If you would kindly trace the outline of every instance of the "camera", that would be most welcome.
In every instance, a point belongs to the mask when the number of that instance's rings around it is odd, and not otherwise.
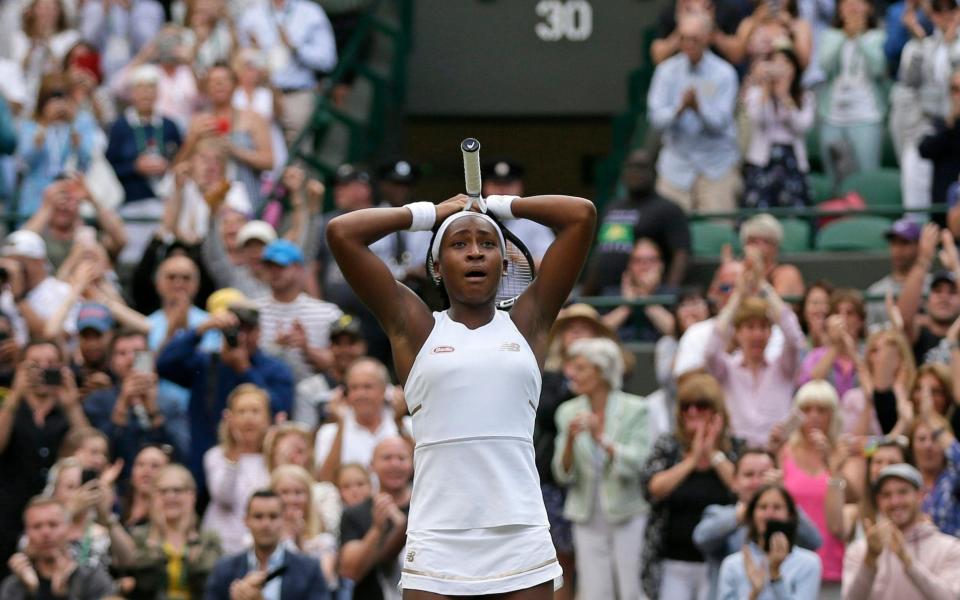
[[[222,332],[227,345],[232,348],[238,347],[239,343],[238,337],[239,331],[239,327],[231,327],[225,328]]]
[[[48,368],[43,370],[42,375],[42,384],[50,386],[58,386],[62,385],[63,379],[60,369],[56,368]]]

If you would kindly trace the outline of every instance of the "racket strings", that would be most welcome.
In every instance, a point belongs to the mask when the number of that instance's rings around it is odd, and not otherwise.
[[[516,299],[527,288],[534,278],[533,265],[530,264],[525,255],[509,238],[506,242],[506,256],[507,266],[506,271],[502,274],[496,300],[499,303]]]

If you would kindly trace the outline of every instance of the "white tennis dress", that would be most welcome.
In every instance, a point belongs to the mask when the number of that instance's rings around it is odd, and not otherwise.
[[[435,326],[415,359],[404,389],[416,441],[413,488],[400,587],[450,595],[470,595],[502,593],[527,588],[552,580],[559,584],[562,573],[551,540],[536,468],[532,438],[542,376],[534,354],[506,312],[497,311],[491,322],[474,330],[449,318],[447,312],[434,312]]]

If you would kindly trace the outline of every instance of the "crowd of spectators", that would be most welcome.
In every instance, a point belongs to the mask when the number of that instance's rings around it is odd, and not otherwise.
[[[344,164],[331,180],[332,211],[323,213],[325,185],[288,160],[287,143],[304,127],[316,96],[367,3],[363,0],[83,0],[15,0],[0,8],[0,193],[15,200],[0,262],[0,598],[261,599],[397,599],[413,476],[414,433],[383,330],[350,289],[325,243],[324,228],[338,213],[415,201],[420,168],[408,159],[385,160],[375,171]],[[950,0],[903,0],[884,8],[862,0],[677,1],[661,17],[647,115],[663,142],[658,150],[634,149],[623,164],[622,195],[604,208],[596,248],[577,294],[617,298],[600,311],[578,302],[564,308],[549,338],[533,441],[552,537],[566,578],[558,599],[956,598],[960,591],[960,280],[960,210],[925,224],[923,216],[899,219],[888,228],[890,273],[862,292],[811,280],[780,257],[783,225],[768,214],[739,221],[739,253],[726,249],[706,291],[686,287],[692,251],[688,214],[811,205],[807,132],[815,128],[824,169],[835,180],[879,166],[886,136],[894,142],[908,208],[951,203],[960,169],[955,118],[960,112],[959,8]],[[423,267],[430,233],[401,232],[370,245],[396,276],[433,306],[440,300]],[[503,156],[483,165],[484,194],[524,195],[524,165]],[[655,392],[644,397],[627,393],[636,358],[630,344],[654,345]],[[554,238],[550,229],[522,220],[510,225],[539,261]]]

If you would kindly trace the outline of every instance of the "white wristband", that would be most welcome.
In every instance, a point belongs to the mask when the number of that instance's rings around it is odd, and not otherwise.
[[[436,208],[433,203],[426,201],[421,201],[403,205],[411,212],[412,218],[412,223],[407,231],[428,231],[432,229],[436,221]]]
[[[499,219],[515,219],[511,209],[511,204],[519,196],[499,195],[492,195],[485,198],[488,212]]]

